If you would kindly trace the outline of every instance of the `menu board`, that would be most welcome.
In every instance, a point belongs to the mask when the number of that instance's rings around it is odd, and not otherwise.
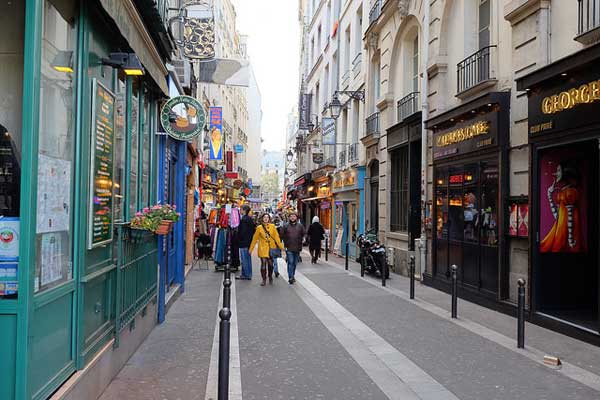
[[[113,183],[114,173],[113,169],[115,133],[115,95],[105,88],[101,83],[94,79],[92,83],[92,101],[91,146],[89,220],[88,249],[93,248],[111,242],[113,238]]]

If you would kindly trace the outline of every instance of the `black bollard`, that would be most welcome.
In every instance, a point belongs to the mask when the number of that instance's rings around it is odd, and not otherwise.
[[[517,334],[518,348],[525,348],[524,344],[525,340],[524,336],[525,334],[525,320],[524,316],[525,302],[525,280],[521,279],[518,279],[518,305],[517,328]]]
[[[384,259],[384,262],[382,266],[382,272],[381,270],[382,280],[382,286],[385,287],[386,285],[386,279],[388,271],[388,267],[387,260]]]
[[[328,236],[326,236],[325,239],[325,260],[328,261],[329,246],[328,245]]]
[[[229,369],[230,347],[230,324],[231,312],[229,308],[224,308],[219,311],[220,323],[219,348],[218,382],[218,400],[227,400],[229,392]]]
[[[361,252],[359,256],[359,258],[361,269],[361,277],[364,277],[365,271],[365,264],[364,266],[365,261],[365,257],[361,249]]]
[[[223,286],[223,308],[227,308],[228,309],[230,308],[231,290],[231,285],[232,283],[231,278],[231,274],[229,264],[226,264],[225,268]]]
[[[451,267],[452,285],[452,293],[451,306],[452,308],[451,313],[451,317],[453,318],[457,318],[457,271],[458,267],[456,265],[452,265]]]
[[[345,270],[348,270],[349,262],[349,242],[346,242],[346,246],[345,247],[346,251],[345,258]]]
[[[415,256],[411,255],[410,258],[410,299],[414,299],[415,295]]]

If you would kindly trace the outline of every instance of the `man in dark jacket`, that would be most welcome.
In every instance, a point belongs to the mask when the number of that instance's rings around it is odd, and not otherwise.
[[[295,281],[295,271],[299,255],[302,250],[304,236],[306,232],[304,226],[298,222],[298,217],[296,213],[291,213],[289,216],[289,223],[283,228],[282,235],[282,239],[286,248],[286,254],[288,270],[289,284],[293,284]]]
[[[249,215],[250,211],[250,207],[246,205],[241,206],[242,216],[238,230],[237,237],[239,245],[239,251],[241,263],[242,266],[240,276],[235,279],[247,280],[251,280],[252,274],[252,263],[251,255],[249,251],[249,247],[252,241],[253,236],[255,232],[255,224],[253,220]]]

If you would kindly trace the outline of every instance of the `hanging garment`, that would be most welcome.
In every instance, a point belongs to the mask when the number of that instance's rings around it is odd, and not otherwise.
[[[239,209],[237,208],[233,208],[231,214],[230,228],[235,228],[239,227],[240,223],[240,218],[241,220]]]
[[[224,228],[228,227],[229,221],[229,217],[226,211],[224,206],[221,210],[218,225],[223,228]]]
[[[226,230],[220,228],[217,235],[216,247],[214,259],[217,264],[226,264],[226,253],[227,239]]]
[[[210,210],[209,217],[209,224],[213,224],[213,225],[217,223],[218,209],[216,208],[214,208]]]
[[[233,267],[238,267],[241,265],[239,251],[239,240],[237,240],[237,229],[230,229],[230,240],[231,256],[230,265]]]

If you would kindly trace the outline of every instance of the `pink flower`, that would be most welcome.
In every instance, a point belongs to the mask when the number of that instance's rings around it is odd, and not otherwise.
[[[135,215],[139,217],[143,215],[141,212],[136,212],[136,214]]]
[[[181,216],[181,215],[178,211],[176,214],[178,217]]]
[[[146,213],[148,213],[150,211],[148,207],[144,207],[146,208],[143,208],[143,212]]]
[[[174,209],[176,209],[176,205],[175,204],[171,207]]]

